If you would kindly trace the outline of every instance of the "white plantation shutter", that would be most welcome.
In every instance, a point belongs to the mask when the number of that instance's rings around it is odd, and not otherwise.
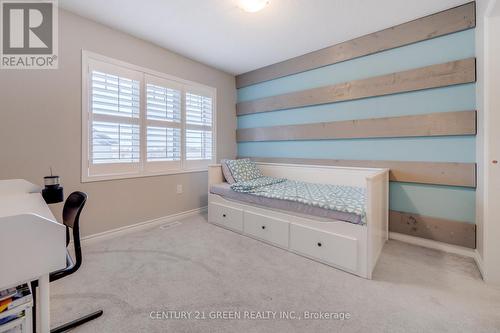
[[[212,125],[213,110],[212,109],[212,97],[210,97],[199,95],[193,93],[187,92],[186,95],[186,123],[189,125],[205,125],[211,127]]]
[[[88,153],[89,165],[88,169],[89,174],[126,173],[134,173],[138,171],[140,160],[140,102],[141,89],[140,76],[137,72],[127,71],[111,66],[96,66],[90,68],[89,96],[89,149]]]
[[[99,114],[123,117],[133,117],[138,118],[140,110],[140,82],[138,81],[115,75],[103,73],[103,72],[92,70],[92,114]]]
[[[177,122],[181,122],[181,91],[177,89],[165,87],[163,86],[147,83],[147,115],[148,119],[164,120],[168,121]],[[165,81],[164,85],[168,85],[168,81]]]
[[[179,128],[158,127],[148,126],[147,129],[147,161],[175,161],[181,159],[181,132]]]
[[[92,164],[111,163],[126,163],[139,162],[140,156],[140,148],[139,125],[114,122],[94,121],[92,123]]]
[[[83,102],[82,181],[87,181],[134,177],[206,169],[207,165],[215,160],[215,134],[214,130],[215,112],[215,89],[194,83],[175,78],[83,51]]]
[[[213,120],[214,116],[213,111],[213,97],[205,94],[196,93],[188,91],[185,95],[186,132],[185,133],[186,159],[188,167],[200,167],[209,163],[213,158]]]
[[[212,160],[212,131],[194,130],[186,129],[186,160]]]
[[[146,156],[147,168],[153,171],[159,171],[163,169],[177,169],[181,168],[181,160],[182,158],[181,145],[182,96],[181,88],[177,83],[164,79],[152,76],[146,76]]]

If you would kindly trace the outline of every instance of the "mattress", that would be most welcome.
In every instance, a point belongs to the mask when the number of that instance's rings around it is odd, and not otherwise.
[[[284,211],[297,213],[302,215],[311,216],[333,220],[338,220],[358,224],[362,224],[362,217],[354,213],[342,212],[332,210],[308,205],[303,203],[292,201],[265,197],[233,191],[228,183],[214,184],[210,188],[210,193],[222,196],[227,199],[238,201],[243,203],[247,203]]]

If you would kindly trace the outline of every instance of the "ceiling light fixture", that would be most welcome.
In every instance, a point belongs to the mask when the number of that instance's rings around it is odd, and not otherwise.
[[[253,13],[259,11],[263,9],[269,4],[269,0],[239,0],[239,7],[245,11],[248,12]]]

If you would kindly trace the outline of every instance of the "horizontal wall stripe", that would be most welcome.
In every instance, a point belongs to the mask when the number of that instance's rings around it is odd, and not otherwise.
[[[272,158],[253,157],[252,160],[260,162],[294,164],[319,165],[323,165],[347,167],[365,167],[386,168],[390,169],[390,180],[392,181],[443,185],[467,187],[476,187],[476,163],[448,163],[444,162],[396,161],[380,161],[358,160],[309,159],[299,158]],[[238,158],[244,158],[244,156]]]
[[[237,76],[236,81],[237,88],[308,70],[386,50],[466,29],[470,28],[475,26],[475,5],[473,2],[386,29],[304,55]]]
[[[389,218],[389,231],[429,239],[474,249],[476,246],[476,228],[474,224],[425,216],[394,211],[390,211]]]
[[[402,137],[431,136],[476,135],[476,111],[461,111],[457,112],[436,113],[421,115],[382,118],[378,118],[321,123],[240,129],[238,129],[236,134],[238,142],[247,141],[272,141],[337,139],[360,138]]]
[[[460,187],[453,187],[423,184],[390,182],[390,209],[393,210],[445,219],[474,223],[475,219],[475,190],[470,188]]]
[[[276,110],[337,102],[376,96],[380,96],[404,92],[475,82],[476,77],[475,58],[470,58],[462,60],[420,68],[402,72],[329,86],[265,98],[253,101],[242,102],[237,104],[237,115]]]
[[[393,73],[431,65],[469,58],[475,56],[475,29],[468,30],[407,46],[344,62],[293,75],[243,88],[237,90],[238,102],[251,100],[319,87]]]
[[[259,127],[263,125],[268,126],[288,125],[334,121],[361,119],[377,117],[387,117],[424,114],[434,112],[444,112],[460,110],[476,110],[475,95],[475,83],[466,84],[418,91],[343,102],[291,109],[245,115],[238,117],[238,128],[246,128]]]
[[[471,136],[456,137],[427,137],[403,138],[357,139],[335,140],[303,141],[278,141],[256,142],[246,142],[238,144],[238,156],[307,158],[337,159],[358,160],[384,160],[407,161],[452,162],[475,163],[475,137]]]

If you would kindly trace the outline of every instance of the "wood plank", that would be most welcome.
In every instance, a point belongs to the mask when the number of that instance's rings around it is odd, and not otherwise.
[[[476,111],[461,111],[457,112],[446,112],[407,116],[340,121],[293,125],[237,129],[236,135],[238,142],[251,141],[284,141],[307,140],[343,139],[366,138],[372,138],[434,136],[470,135],[476,135]]]
[[[441,36],[475,27],[475,3],[471,2],[466,4],[389,28],[303,55],[236,76],[236,87],[238,88],[294,74],[368,55]]]
[[[476,246],[476,229],[475,224],[470,223],[443,219],[396,211],[391,210],[389,216],[389,231],[442,242],[474,249]]]
[[[237,115],[241,115],[285,109],[338,102],[419,90],[476,82],[475,58],[461,60],[419,68],[401,72],[348,82],[322,87],[238,103],[236,107]]]
[[[476,188],[476,163],[438,162],[406,161],[385,161],[363,160],[314,159],[302,158],[280,158],[251,157],[251,159],[258,162],[292,164],[321,165],[348,167],[362,167],[385,168],[390,169],[390,181],[392,181],[452,186],[458,186]]]

